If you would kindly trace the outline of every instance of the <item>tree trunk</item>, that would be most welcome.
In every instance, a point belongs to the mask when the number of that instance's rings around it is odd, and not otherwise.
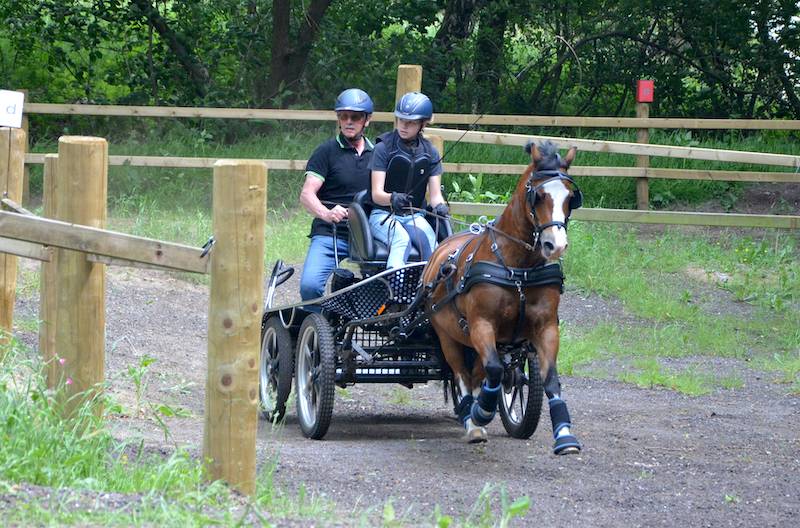
[[[507,2],[496,2],[489,4],[482,9],[480,15],[475,54],[475,82],[474,103],[480,112],[484,113],[494,111],[499,101],[498,94],[501,76],[506,71],[505,58],[504,37],[509,15]]]
[[[332,0],[312,0],[304,14],[303,21],[297,31],[297,35],[293,40],[294,46],[290,45],[291,31],[291,8],[289,0],[273,0],[273,26],[269,80],[261,93],[257,94],[258,102],[261,106],[268,106],[272,99],[284,92],[301,79],[305,70],[310,52],[319,30],[320,23]],[[285,93],[285,97],[279,97],[281,102],[292,102],[295,98],[296,90],[291,90],[291,93]]]
[[[424,65],[425,74],[432,82],[427,84],[432,88],[430,95],[435,99],[445,88],[449,79],[458,63],[459,59],[453,52],[456,45],[466,39],[470,32],[472,16],[481,0],[447,0],[442,23],[434,39],[431,50]]]

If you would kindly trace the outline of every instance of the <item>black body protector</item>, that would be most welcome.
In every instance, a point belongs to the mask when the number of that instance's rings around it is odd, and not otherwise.
[[[384,190],[388,193],[399,192],[411,195],[413,208],[423,208],[425,195],[425,189],[432,170],[439,160],[434,160],[432,146],[429,141],[419,136],[418,145],[409,152],[408,147],[402,145],[403,141],[395,130],[377,137],[376,142],[385,142],[387,146],[388,160]]]

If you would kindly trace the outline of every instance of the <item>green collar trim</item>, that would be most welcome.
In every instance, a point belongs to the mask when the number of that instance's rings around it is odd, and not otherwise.
[[[346,139],[341,132],[337,135],[336,140],[340,148],[345,149],[353,149],[353,148]],[[362,136],[365,141],[365,150],[370,151],[374,150],[374,145],[367,136]]]

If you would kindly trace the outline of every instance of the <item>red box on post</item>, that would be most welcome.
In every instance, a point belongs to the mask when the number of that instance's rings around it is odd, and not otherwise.
[[[640,103],[652,103],[654,95],[654,80],[638,80],[637,83],[636,97],[636,101]]]

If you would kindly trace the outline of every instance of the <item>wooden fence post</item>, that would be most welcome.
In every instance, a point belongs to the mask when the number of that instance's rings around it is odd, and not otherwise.
[[[41,263],[40,290],[40,305],[39,348],[46,368],[47,380],[47,386],[52,389],[59,383],[62,370],[56,359],[55,328],[57,300],[56,263],[58,251],[53,250],[51,254],[51,261]],[[57,168],[58,156],[54,154],[47,154],[44,161],[43,180],[43,217],[57,220],[58,215],[55,210],[55,202],[57,193],[56,186],[58,179],[56,174]]]
[[[243,493],[250,495],[255,492],[255,446],[258,417],[258,365],[260,349],[260,333],[263,304],[265,218],[267,191],[267,164],[253,160],[219,160],[214,165],[213,188],[213,229],[216,242],[211,254],[211,276],[208,324],[208,368],[206,389],[203,455],[210,480],[222,479]]]
[[[21,198],[23,178],[26,135],[22,129],[2,127],[0,131],[0,196],[6,194],[9,199],[18,202]],[[6,343],[13,330],[13,314],[15,301],[17,270],[17,257],[9,254],[0,253],[0,344]]]
[[[70,250],[58,249],[54,252],[56,260],[56,282],[58,286],[55,322],[55,350],[65,364],[59,366],[59,379],[63,378],[66,385],[66,397],[94,389],[104,380],[105,326],[105,265],[88,261],[85,253]],[[54,184],[59,191],[52,196],[57,220],[103,229],[106,222],[108,156],[108,145],[105,139],[93,137],[63,136],[59,139],[57,170]],[[68,417],[83,401],[76,398],[69,401],[65,410]],[[99,414],[103,409],[98,405],[94,410]]]
[[[421,92],[422,74],[422,66],[418,65],[404,65],[400,64],[398,68],[396,87],[396,94],[395,103],[407,92]]]
[[[649,209],[649,185],[647,177],[638,177],[636,180],[636,193],[637,209],[644,210]],[[650,103],[644,102],[636,102],[636,118],[649,118]],[[641,128],[637,130],[636,139],[637,143],[649,143],[649,128]],[[636,167],[647,168],[650,166],[650,160],[648,155],[638,155],[636,158]]]

